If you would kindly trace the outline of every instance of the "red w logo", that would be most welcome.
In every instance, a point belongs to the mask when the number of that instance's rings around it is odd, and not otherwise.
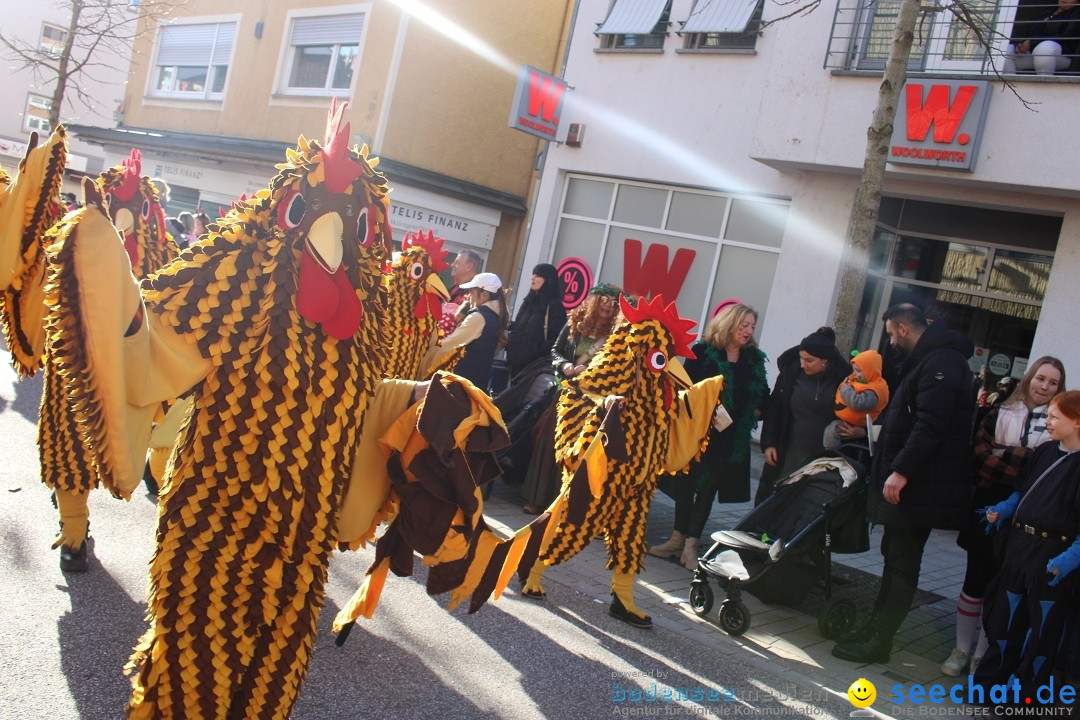
[[[626,294],[647,297],[662,295],[667,299],[674,300],[678,297],[696,254],[694,250],[683,248],[676,250],[674,259],[669,269],[668,260],[668,247],[661,244],[652,244],[649,248],[644,260],[642,261],[642,241],[627,237],[624,242],[624,276],[623,289]]]
[[[558,107],[565,86],[552,78],[529,70],[529,91],[528,114],[534,117],[541,116],[544,122],[557,125],[560,119],[553,116]]]
[[[933,141],[940,143],[952,143],[959,127],[976,92],[976,86],[960,86],[953,104],[949,105],[950,95],[950,87],[945,85],[933,85],[923,103],[923,88],[921,84],[908,83],[906,87],[906,102],[907,140],[912,141],[924,141],[932,124],[934,128]],[[962,144],[966,142],[966,135],[958,139]]]

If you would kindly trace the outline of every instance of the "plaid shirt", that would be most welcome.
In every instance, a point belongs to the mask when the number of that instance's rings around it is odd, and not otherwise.
[[[1028,437],[1045,431],[1046,412],[1040,411],[1029,413],[1020,440],[1021,446],[1011,446],[999,445],[994,442],[996,427],[1000,408],[994,408],[987,415],[975,434],[973,450],[977,486],[985,488],[995,484],[1003,484],[1013,488],[1022,473],[1025,464],[1034,448],[1028,446]]]

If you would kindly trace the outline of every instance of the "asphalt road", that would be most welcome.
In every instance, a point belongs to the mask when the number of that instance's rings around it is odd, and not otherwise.
[[[374,620],[360,622],[343,648],[336,647],[330,627],[333,616],[357,587],[372,557],[371,550],[335,556],[310,672],[292,716],[296,720],[340,720],[366,718],[587,718],[665,716],[847,717],[851,708],[845,698],[826,693],[788,675],[773,673],[761,658],[722,656],[689,638],[664,630],[641,631],[609,618],[605,604],[549,580],[547,602],[535,602],[510,593],[473,615],[445,610],[446,598],[429,598],[418,579],[389,578]],[[0,351],[0,532],[3,536],[0,563],[0,718],[120,719],[130,688],[122,671],[134,643],[144,629],[144,599],[155,518],[155,499],[138,491],[127,503],[96,490],[91,499],[92,561],[89,573],[66,576],[59,570],[57,552],[49,548],[57,524],[47,489],[40,483],[35,439],[40,380],[19,381]],[[655,700],[665,694],[687,700]]]

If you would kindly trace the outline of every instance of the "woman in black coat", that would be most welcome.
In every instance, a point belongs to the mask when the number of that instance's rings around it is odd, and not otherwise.
[[[544,263],[534,267],[529,293],[523,302],[509,332],[506,356],[512,378],[539,358],[547,358],[561,330],[566,322],[566,313],[562,303],[562,288],[554,265]]]
[[[850,364],[835,346],[835,332],[830,327],[822,327],[805,338],[798,346],[788,349],[778,359],[779,375],[766,404],[760,442],[765,462],[754,503],[759,504],[770,495],[777,480],[799,467],[809,454],[822,450],[824,429],[835,419],[835,394],[838,386],[850,372]]]

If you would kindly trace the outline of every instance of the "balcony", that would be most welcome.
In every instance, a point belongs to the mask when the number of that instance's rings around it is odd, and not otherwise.
[[[1001,3],[990,0],[965,0],[963,8],[946,0],[923,0],[916,27],[908,74],[979,75],[993,76],[1000,73],[1017,80],[1029,78],[1071,78],[1074,83],[1080,78],[1080,10],[1068,11],[1052,25],[1043,21],[1059,7],[1046,1]],[[882,73],[890,47],[901,0],[838,0],[834,16],[824,67],[841,72]],[[1057,35],[1055,41],[1062,51],[1059,57],[1044,58],[1042,50],[1054,50],[1047,44],[1034,55],[1030,52],[1048,32],[1048,24]],[[1033,38],[1029,45],[1019,48],[1029,52],[1009,53],[1016,48],[1011,39]],[[970,22],[963,22],[964,10]]]

